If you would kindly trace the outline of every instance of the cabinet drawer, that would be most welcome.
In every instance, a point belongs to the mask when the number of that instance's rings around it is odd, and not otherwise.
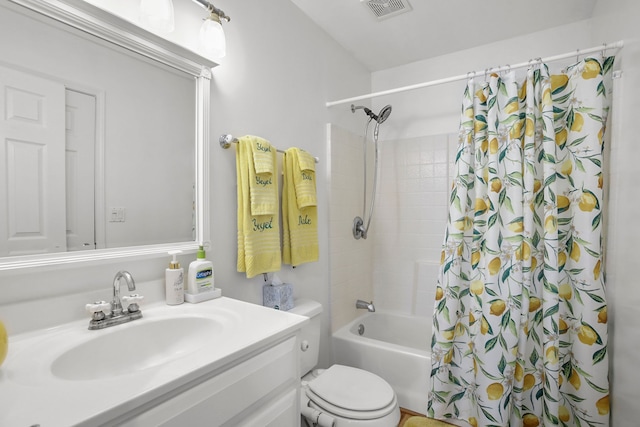
[[[121,425],[129,427],[145,427],[151,425],[169,427],[181,427],[191,425],[221,426],[232,418],[243,418],[242,412],[251,407],[259,407],[267,396],[273,393],[278,393],[288,382],[295,393],[299,379],[297,375],[297,353],[296,338],[293,337],[269,349],[174,397],[129,420]]]

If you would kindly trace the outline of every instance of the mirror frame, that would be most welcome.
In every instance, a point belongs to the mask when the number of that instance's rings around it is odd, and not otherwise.
[[[196,241],[71,252],[4,257],[0,259],[0,272],[21,269],[81,263],[87,264],[123,258],[152,258],[166,255],[169,250],[180,250],[185,253],[196,251],[199,244],[209,243],[210,214],[208,192],[209,172],[210,102],[210,90],[211,70],[217,63],[192,51],[156,35],[126,20],[82,0],[8,0],[11,4],[20,6],[14,9],[20,11],[24,7],[57,21],[193,76],[195,80],[196,141],[195,158],[195,215]]]

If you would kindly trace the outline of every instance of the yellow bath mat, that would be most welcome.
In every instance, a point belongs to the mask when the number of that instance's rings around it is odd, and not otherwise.
[[[451,424],[433,419],[428,418],[421,416],[412,416],[405,421],[402,427],[449,427],[453,425]]]

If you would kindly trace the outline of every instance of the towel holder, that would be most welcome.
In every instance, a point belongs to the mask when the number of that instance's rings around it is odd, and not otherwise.
[[[239,142],[237,138],[230,134],[224,134],[219,137],[219,143],[222,149],[228,149],[233,143],[237,143]],[[319,159],[318,157],[314,157],[315,163],[319,163]],[[284,153],[284,151],[279,149],[275,149],[280,153]]]

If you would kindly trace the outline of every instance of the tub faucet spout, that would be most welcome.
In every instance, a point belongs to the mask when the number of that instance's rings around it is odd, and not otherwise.
[[[375,312],[375,307],[372,300],[370,303],[362,300],[357,300],[356,303],[356,308],[359,309],[365,309],[369,311],[370,312]]]

